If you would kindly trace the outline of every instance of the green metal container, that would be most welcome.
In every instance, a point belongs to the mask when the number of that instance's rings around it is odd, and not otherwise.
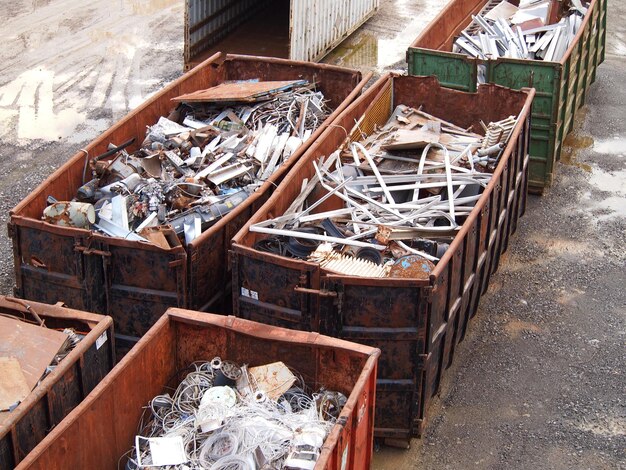
[[[538,60],[500,58],[496,60],[478,60],[465,55],[451,52],[454,40],[471,21],[471,16],[479,13],[488,0],[451,0],[444,10],[435,18],[407,50],[408,71],[410,75],[436,75],[443,86],[465,91],[476,91],[477,85],[478,67],[484,66],[488,82],[516,89],[535,87],[536,93],[532,109],[529,175],[529,192],[540,193],[551,183],[556,161],[559,160],[564,140],[573,127],[575,113],[584,103],[589,86],[595,79],[597,66],[603,62],[605,56],[607,0],[592,0],[582,25],[569,49],[559,62],[549,62]]]

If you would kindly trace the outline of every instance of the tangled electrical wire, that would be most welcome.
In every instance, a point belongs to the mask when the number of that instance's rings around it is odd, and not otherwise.
[[[346,402],[346,397],[340,393],[322,389],[312,394],[302,378],[295,375],[292,386],[276,399],[269,398],[269,393],[254,385],[246,366],[240,367],[232,362],[215,358],[209,362],[198,362],[191,364],[190,370],[172,394],[156,395],[145,408],[139,424],[135,447],[128,451],[120,460],[127,456],[126,470],[132,470],[146,467],[168,469],[252,470],[264,468],[289,469],[307,468],[316,461],[326,438]],[[185,462],[173,465],[162,465],[153,459],[151,441],[155,438],[176,438],[183,445]]]

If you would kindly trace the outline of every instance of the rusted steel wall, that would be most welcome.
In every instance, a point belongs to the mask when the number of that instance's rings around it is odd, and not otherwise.
[[[105,152],[110,141],[117,144],[135,137],[136,141],[130,149],[134,151],[144,138],[146,126],[154,124],[160,116],[167,116],[174,107],[171,99],[184,93],[213,86],[226,80],[258,78],[262,80],[306,79],[315,82],[336,110],[305,143],[249,198],[185,248],[178,243],[168,250],[144,243],[109,237],[85,230],[51,225],[40,219],[50,194],[60,200],[71,200],[83,182],[83,172],[86,155],[80,151],[47,179],[11,211],[9,231],[13,246],[16,281],[15,296],[51,303],[61,300],[71,307],[114,316],[117,333],[134,339],[144,333],[169,306],[221,310],[222,299],[229,288],[230,276],[227,255],[231,238],[271,193],[289,169],[320,134],[361,91],[366,82],[357,71],[321,64],[242,56],[217,54],[201,65],[174,82],[95,139],[85,149],[91,158]]]
[[[421,47],[436,50],[451,50],[454,40],[461,30],[471,22],[472,16],[478,14],[487,2],[487,0],[459,0],[448,3],[445,7],[429,24],[421,33],[412,46],[419,43]],[[519,4],[519,0],[514,0],[508,3],[515,3]],[[437,24],[437,28],[432,26]]]
[[[465,93],[441,87],[434,77],[404,77],[388,75],[381,78],[347,109],[307,152],[264,206],[235,237],[231,257],[233,265],[233,308],[236,315],[270,324],[314,331],[378,347],[382,350],[377,391],[376,435],[383,437],[405,438],[422,433],[428,401],[438,390],[442,373],[452,361],[455,345],[463,338],[469,319],[475,314],[480,296],[487,288],[490,275],[497,269],[499,258],[525,209],[528,156],[529,116],[534,90],[513,91],[494,85],[480,87],[477,93]],[[250,225],[282,214],[300,192],[301,182],[315,174],[311,162],[322,156],[330,155],[346,138],[346,133],[365,112],[366,117],[359,127],[364,131],[385,122],[397,104],[411,105],[463,127],[480,128],[479,121],[499,120],[512,115],[520,115],[520,119],[504,152],[491,181],[449,248],[428,280],[396,279],[367,279],[324,273],[317,264],[257,251],[252,247],[263,235],[249,231]]]
[[[0,296],[0,313],[29,318],[33,311],[43,319],[48,327],[57,329],[72,328],[86,335],[75,349],[68,354],[61,362],[0,425],[0,468],[7,469],[15,467],[47,434],[52,428],[60,423],[97,385],[115,365],[115,354],[113,330],[113,320],[109,317],[87,313],[66,308],[60,305],[48,305]]]
[[[292,365],[314,386],[325,385],[328,389],[342,391],[349,399],[326,441],[315,469],[345,469],[360,470],[370,467],[373,443],[373,420],[377,362],[380,350],[311,333],[289,331],[230,317],[170,309],[75,411],[62,422],[17,468],[22,469],[77,468],[102,469],[117,468],[119,458],[133,446],[136,428],[146,403],[178,379],[177,374],[192,362],[217,356],[252,366],[279,361]]]

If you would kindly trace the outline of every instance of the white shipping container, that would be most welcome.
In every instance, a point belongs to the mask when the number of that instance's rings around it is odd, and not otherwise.
[[[251,21],[265,8],[276,8],[274,20],[289,22],[289,24],[278,25],[268,22],[266,30],[268,35],[279,35],[278,31],[289,31],[283,49],[266,55],[275,55],[293,60],[312,61],[320,60],[375,13],[379,6],[379,0],[292,0],[280,2],[275,0],[186,0],[185,19],[185,37],[184,54],[185,68],[189,69],[208,57],[208,52],[215,49],[216,45],[233,33],[247,21]],[[240,36],[246,34],[257,36],[259,29],[264,30],[263,25],[254,29],[235,32]],[[225,50],[225,52],[264,54],[252,50]],[[279,8],[289,8],[289,15],[281,14]],[[248,38],[253,44],[255,38]]]

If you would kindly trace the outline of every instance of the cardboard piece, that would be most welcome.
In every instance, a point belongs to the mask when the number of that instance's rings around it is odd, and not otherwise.
[[[248,368],[251,383],[255,389],[264,392],[269,399],[276,400],[292,387],[296,380],[296,378],[282,361],[261,366]]]
[[[389,143],[382,146],[383,149],[388,150],[400,150],[417,149],[422,148],[431,143],[439,143],[441,136],[441,126],[440,122],[430,121],[421,128],[416,130],[406,129],[398,129],[394,134],[394,140]]]

